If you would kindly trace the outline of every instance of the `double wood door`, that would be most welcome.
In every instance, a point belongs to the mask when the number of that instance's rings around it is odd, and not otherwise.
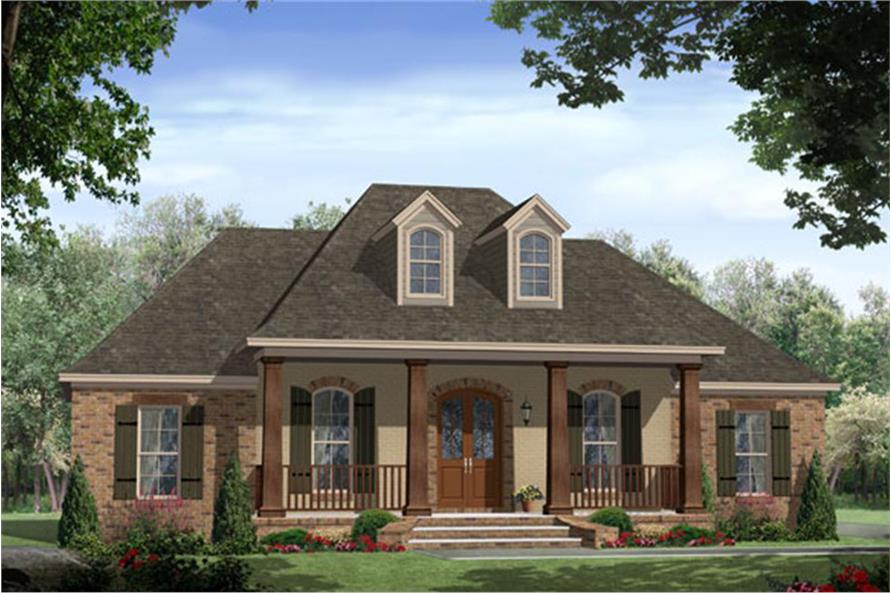
[[[447,395],[439,400],[438,453],[438,488],[440,508],[484,508],[501,507],[501,401],[495,396],[477,391],[463,391]]]

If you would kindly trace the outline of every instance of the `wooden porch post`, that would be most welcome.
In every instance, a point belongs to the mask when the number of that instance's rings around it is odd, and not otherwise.
[[[282,358],[263,358],[263,432],[262,455],[262,494],[259,516],[278,517],[285,516],[285,510],[282,505],[283,494],[282,437],[283,428],[282,423],[283,394],[282,379]]]
[[[407,393],[408,413],[407,440],[406,444],[407,456],[407,498],[403,513],[407,516],[430,515],[431,509],[428,497],[428,437],[427,418],[428,414],[427,397],[427,361],[419,360],[406,360],[408,374]]]
[[[701,365],[686,364],[678,366],[680,377],[680,420],[681,488],[681,512],[703,512],[701,474],[702,460],[700,406],[700,385],[699,378]]]
[[[572,514],[570,495],[570,472],[567,399],[567,362],[547,362],[548,407],[547,414],[547,500],[543,510],[547,514]]]

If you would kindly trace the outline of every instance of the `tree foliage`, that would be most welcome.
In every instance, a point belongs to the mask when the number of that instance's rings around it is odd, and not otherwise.
[[[329,205],[325,202],[316,203],[310,200],[309,205],[308,212],[297,214],[292,219],[292,228],[296,230],[332,230],[345,214],[344,208],[336,204]],[[345,204],[348,208],[352,200],[344,199]]]
[[[889,5],[882,2],[759,3],[679,2],[517,2],[501,0],[492,5],[490,20],[500,27],[521,32],[530,25],[548,49],[524,49],[522,63],[535,71],[532,87],[557,86],[559,104],[574,108],[584,105],[601,106],[625,99],[616,81],[620,71],[636,68],[641,79],[666,78],[672,73],[697,72],[712,58],[733,64],[731,80],[745,90],[759,93],[748,112],[741,114],[731,128],[738,138],[753,145],[752,161],[765,170],[783,172],[793,167],[801,178],[818,185],[816,192],[787,189],[784,203],[798,213],[797,228],[822,227],[821,244],[836,249],[850,245],[860,248],[887,240],[879,218],[889,204],[888,152],[889,148]]]
[[[243,475],[237,453],[233,451],[230,455],[225,467],[215,502],[214,509],[212,533],[212,541],[221,552],[228,554],[244,554],[257,551],[257,540],[252,518],[253,506],[249,487]]]
[[[831,476],[836,477],[841,469],[847,467],[859,470],[861,476],[865,476],[867,469],[877,468],[887,475],[889,460],[889,398],[887,394],[882,395],[868,392],[865,387],[858,387],[844,394],[839,404],[826,412],[826,460]]]
[[[82,461],[78,455],[72,468],[68,492],[62,505],[62,511],[58,527],[58,540],[60,547],[66,547],[78,536],[99,535],[99,524],[96,503],[85,475]]]
[[[804,487],[802,491],[800,505],[797,516],[796,531],[796,538],[805,541],[837,540],[836,516],[832,497],[822,468],[819,452],[814,452]]]

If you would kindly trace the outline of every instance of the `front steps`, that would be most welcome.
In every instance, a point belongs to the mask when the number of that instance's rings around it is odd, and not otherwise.
[[[442,549],[501,548],[573,548],[581,546],[581,538],[569,536],[569,526],[563,524],[554,517],[549,516],[512,514],[455,515],[436,515],[420,518],[408,536],[407,547],[416,550]]]

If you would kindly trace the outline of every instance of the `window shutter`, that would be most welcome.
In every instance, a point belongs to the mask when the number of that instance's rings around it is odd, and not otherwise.
[[[717,496],[735,496],[736,492],[735,426],[735,413],[731,410],[720,410],[716,411],[717,475],[718,480],[717,489]]]
[[[311,461],[312,397],[311,393],[299,387],[291,387],[291,425],[290,430],[289,493],[307,493],[311,491]]]
[[[113,498],[117,500],[130,500],[136,498],[137,432],[138,407],[134,405],[117,405],[115,409],[114,462],[114,489]]]
[[[571,469],[571,477],[570,492],[580,492],[582,488],[582,470],[576,468],[584,464],[582,445],[583,441],[582,428],[583,419],[582,398],[580,394],[569,389],[567,393],[568,412],[567,419],[568,425],[569,457]]]
[[[203,461],[204,437],[204,406],[183,406],[183,413],[181,446],[181,494],[183,499],[201,499],[203,495],[203,473],[204,465]]]
[[[376,457],[375,442],[375,387],[370,387],[361,390],[354,395],[354,442],[355,450],[354,457],[356,465],[371,466],[375,464]],[[361,471],[357,470],[355,491],[359,493],[367,493],[374,492],[374,468],[363,468]]]
[[[772,481],[772,495],[777,496],[791,496],[791,443],[790,410],[775,410],[770,412],[771,430],[770,450]]]
[[[641,396],[640,391],[633,391],[624,395],[621,399],[621,463],[628,465],[642,465],[641,426]]]

